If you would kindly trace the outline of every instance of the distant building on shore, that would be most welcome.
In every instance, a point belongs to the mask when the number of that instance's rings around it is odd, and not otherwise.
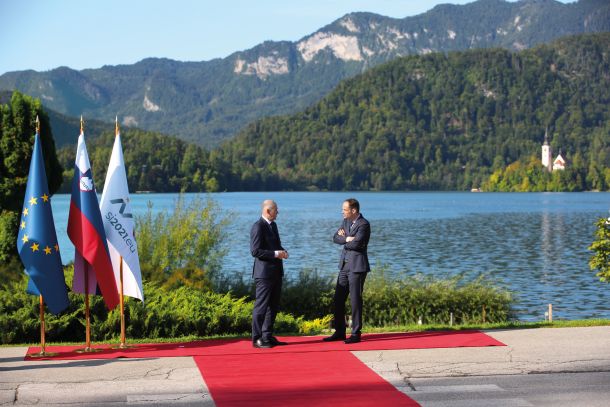
[[[561,152],[561,150],[553,162],[552,171],[559,170],[565,170],[566,163],[564,158],[562,157]]]
[[[566,166],[566,161],[562,155],[560,151],[556,158],[552,161],[552,150],[548,142],[548,127],[545,133],[544,141],[542,146],[541,157],[542,166],[546,168],[550,172],[557,170],[565,170]]]

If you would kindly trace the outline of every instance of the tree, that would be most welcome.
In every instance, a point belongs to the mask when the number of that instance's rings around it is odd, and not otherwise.
[[[15,91],[12,95],[9,102],[5,104],[0,104],[0,259],[4,265],[0,267],[0,275],[5,274],[10,260],[17,257],[15,240],[17,233],[17,225],[26,187],[36,128],[36,116],[40,121],[40,139],[48,182],[49,191],[52,195],[58,190],[62,182],[62,168],[58,160],[55,149],[55,145],[47,114],[43,111],[41,101]]]
[[[20,211],[26,186],[36,127],[36,116],[40,118],[40,139],[42,147],[50,193],[55,194],[62,182],[62,168],[57,158],[54,141],[48,117],[42,108],[40,100],[29,97],[18,92],[13,92],[9,103],[0,105],[0,209],[16,211]]]
[[[589,248],[594,253],[589,262],[590,270],[598,270],[596,276],[598,276],[602,282],[610,282],[610,217],[607,219],[599,219],[597,223],[596,222],[597,229],[595,233],[596,238]]]

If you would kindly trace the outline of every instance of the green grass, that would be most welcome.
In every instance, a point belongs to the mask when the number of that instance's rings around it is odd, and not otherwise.
[[[545,321],[533,322],[521,322],[517,321],[498,323],[453,325],[443,324],[426,324],[420,325],[416,324],[379,327],[373,327],[364,329],[364,333],[407,332],[418,332],[448,330],[473,330],[516,329],[551,328],[581,327],[604,326],[610,326],[610,319],[587,319],[585,320],[561,320],[550,322]],[[203,337],[192,335],[173,338],[153,338],[133,339],[127,338],[126,344],[159,343],[171,343],[186,342],[209,339],[236,339],[249,338],[249,334],[241,335],[218,335]],[[73,346],[84,345],[84,342],[47,342],[47,346]],[[91,341],[92,345],[109,345],[118,344],[118,339],[114,341]],[[39,346],[39,343],[25,343],[23,344],[14,344],[0,345],[0,347],[35,346]],[[297,333],[285,333],[283,334],[297,336]],[[321,334],[323,335],[330,334],[330,330]]]
[[[588,319],[586,320],[561,320],[550,322],[546,321],[530,322],[513,321],[493,323],[480,323],[455,325],[451,326],[448,324],[424,324],[420,325],[416,324],[376,327],[365,329],[365,332],[372,333],[395,332],[416,332],[442,330],[466,330],[475,329],[479,330],[502,329],[517,329],[540,328],[588,327],[595,326],[610,326],[610,319]]]
[[[244,334],[242,335],[217,335],[202,337],[194,335],[172,338],[144,338],[136,339],[126,338],[126,345],[135,344],[162,343],[169,343],[190,342],[199,340],[222,339],[239,339],[249,337],[249,335]],[[85,342],[51,342],[47,341],[46,346],[74,346],[85,345]],[[115,340],[107,341],[91,341],[91,345],[119,345],[119,340],[117,337]],[[0,344],[0,348],[5,347],[36,346],[40,346],[40,342],[35,343],[9,344]]]

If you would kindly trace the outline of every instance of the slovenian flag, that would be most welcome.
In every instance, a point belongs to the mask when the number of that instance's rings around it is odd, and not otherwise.
[[[27,292],[36,295],[42,295],[44,301],[51,312],[57,315],[67,307],[69,303],[51,206],[51,201],[38,132],[36,132],[23,207],[17,240],[17,246],[18,252],[29,278]]]
[[[94,293],[98,285],[107,307],[111,310],[119,304],[119,296],[107,245],[106,237],[100,212],[99,204],[94,183],[83,132],[81,130],[78,140],[77,150],[68,222],[68,235],[75,247],[74,278],[73,291],[84,293],[85,270],[88,270],[89,280],[89,294]]]

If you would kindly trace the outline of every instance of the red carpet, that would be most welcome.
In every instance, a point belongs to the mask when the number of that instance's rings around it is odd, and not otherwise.
[[[165,344],[144,344],[122,350],[103,346],[95,347],[103,351],[88,354],[76,353],[83,346],[47,346],[47,352],[59,352],[57,356],[45,359],[105,359],[118,358],[193,357],[218,407],[243,406],[288,406],[292,407],[309,406],[418,406],[416,402],[380,377],[357,359],[350,351],[499,346],[504,344],[479,331],[452,331],[446,332],[371,334],[363,335],[362,342],[350,345],[339,342],[324,343],[321,337],[280,337],[289,345],[266,349],[254,349],[250,339],[224,339]],[[39,352],[40,347],[31,347],[27,353]],[[25,360],[34,360],[26,356]]]
[[[277,353],[273,355],[261,354],[245,356],[241,355],[209,356],[198,356],[194,358],[217,406],[263,406],[267,407],[284,406],[296,407],[325,406],[416,406],[420,405],[380,377],[349,352],[319,352],[317,353]]]
[[[206,340],[182,343],[156,344],[142,344],[126,349],[111,349],[109,345],[94,346],[104,351],[88,354],[74,352],[83,346],[47,346],[46,351],[51,352],[59,352],[57,356],[46,358],[55,360],[132,358],[171,357],[260,354],[326,352],[335,351],[397,350],[404,349],[504,346],[504,344],[479,331],[447,331],[443,332],[364,334],[361,343],[346,345],[342,342],[334,342],[326,343],[322,341],[322,337],[279,337],[290,344],[269,349],[253,349],[250,339],[226,339]],[[30,347],[28,353],[39,352],[40,347]],[[40,360],[45,358],[35,358]]]

